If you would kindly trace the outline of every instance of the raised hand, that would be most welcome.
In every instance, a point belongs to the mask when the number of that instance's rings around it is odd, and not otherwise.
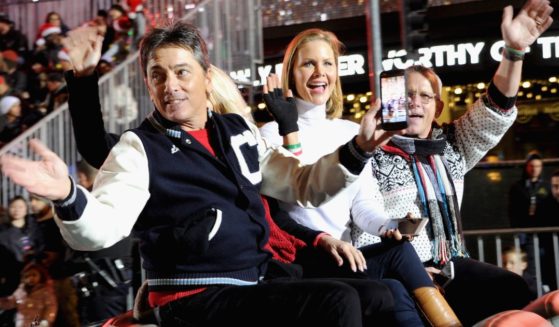
[[[101,50],[103,38],[102,36],[98,35],[96,27],[79,27],[79,28],[69,31],[67,37],[62,40],[63,45],[69,56],[76,76],[85,76],[93,74],[98,63],[101,57]]]
[[[333,256],[339,266],[342,266],[344,259],[347,260],[350,267],[352,271],[356,272],[358,268],[358,270],[362,272],[367,268],[365,259],[362,252],[349,243],[344,241],[339,240],[329,235],[323,235],[318,242],[318,246]]]
[[[387,143],[393,135],[400,135],[404,133],[404,130],[396,131],[385,131],[380,126],[380,117],[376,116],[380,107],[380,99],[377,98],[374,104],[363,117],[361,121],[359,134],[357,135],[356,142],[360,149],[365,152],[372,152],[378,147]]]
[[[68,173],[68,168],[64,162],[55,153],[51,151],[37,139],[32,139],[29,143],[30,148],[42,158],[38,161],[32,161],[7,154],[0,157],[0,162],[2,173],[11,178],[13,182],[23,187],[30,193],[52,200],[60,200],[64,199],[70,194],[71,188],[71,184]]]
[[[298,115],[295,101],[291,90],[288,90],[286,99],[284,98],[282,89],[278,78],[276,74],[270,74],[267,78],[267,82],[263,89],[264,94],[263,97],[268,110],[278,124],[280,135],[284,136],[288,134],[299,130],[297,125]]]
[[[511,5],[504,8],[501,26],[502,37],[506,45],[515,49],[522,50],[534,43],[539,36],[552,24],[553,20],[551,16],[553,10],[548,0],[528,0],[518,14],[513,19],[513,9]]]

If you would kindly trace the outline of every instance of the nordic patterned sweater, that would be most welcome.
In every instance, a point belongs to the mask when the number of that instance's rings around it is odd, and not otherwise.
[[[442,133],[448,137],[444,153],[455,186],[458,203],[461,204],[464,188],[464,175],[478,163],[490,149],[497,145],[500,140],[516,118],[517,111],[516,107],[506,110],[501,108],[500,101],[504,96],[491,84],[486,95],[476,101],[471,109],[458,119],[449,124],[440,127],[434,126],[432,133],[433,139]],[[384,206],[387,213],[391,218],[402,218],[409,212],[415,217],[421,217],[421,203],[411,167],[411,163],[407,162],[403,157],[377,149],[372,160],[373,174],[379,182],[380,194],[375,195],[377,201],[384,201]],[[425,230],[411,242],[421,260],[425,262],[432,259],[431,242]],[[354,225],[352,229],[352,240],[357,247],[379,242],[380,238],[364,232],[358,227]]]

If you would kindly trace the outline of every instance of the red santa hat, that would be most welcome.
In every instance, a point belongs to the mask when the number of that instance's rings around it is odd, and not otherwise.
[[[41,46],[45,44],[45,38],[46,38],[51,35],[56,33],[61,34],[62,32],[61,28],[58,26],[48,23],[43,23],[39,28],[38,32],[37,39],[34,43],[38,46]]]
[[[132,26],[132,22],[130,20],[127,16],[122,16],[117,19],[118,20],[113,21],[113,28],[114,28],[116,32],[121,32],[129,30]]]
[[[129,12],[137,12],[143,10],[143,0],[127,0],[126,3],[129,9]]]
[[[42,38],[44,38],[48,37],[48,36],[56,33],[61,34],[62,32],[61,28],[58,26],[48,23],[41,25],[41,27],[39,29],[39,33]]]

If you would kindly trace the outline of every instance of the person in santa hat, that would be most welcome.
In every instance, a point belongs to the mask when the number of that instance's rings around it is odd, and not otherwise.
[[[44,39],[43,32],[46,29],[50,28],[54,26],[60,29],[59,35],[60,34],[64,37],[69,30],[69,27],[64,23],[59,13],[51,11],[46,16],[44,23],[39,26],[35,41],[36,43],[40,39]]]
[[[144,7],[143,0],[126,0],[126,6],[124,7],[128,9],[128,17],[132,20],[133,26],[133,36],[132,45],[134,48],[138,48],[139,43],[145,33],[147,28],[146,23],[146,18],[144,12]]]
[[[59,68],[60,60],[58,56],[59,52],[63,49],[62,42],[61,44],[62,37],[61,35],[62,31],[60,27],[50,24],[48,24],[43,26],[41,33],[41,38],[37,40],[35,44],[36,48],[33,57],[33,59],[41,61],[46,63],[46,68],[49,70],[55,70]]]
[[[108,50],[103,53],[102,59],[112,63],[117,64],[124,60],[129,53],[132,40],[133,24],[129,18],[124,7],[118,4],[114,4],[110,8],[108,12],[110,19],[110,26],[114,29],[115,33],[113,41],[109,46]]]

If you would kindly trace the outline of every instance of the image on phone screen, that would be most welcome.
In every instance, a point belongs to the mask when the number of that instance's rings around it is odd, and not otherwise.
[[[404,71],[390,71],[388,72],[383,72],[380,77],[381,84],[381,97],[382,119],[383,129],[396,129],[405,128],[407,125],[407,106],[406,83]]]

